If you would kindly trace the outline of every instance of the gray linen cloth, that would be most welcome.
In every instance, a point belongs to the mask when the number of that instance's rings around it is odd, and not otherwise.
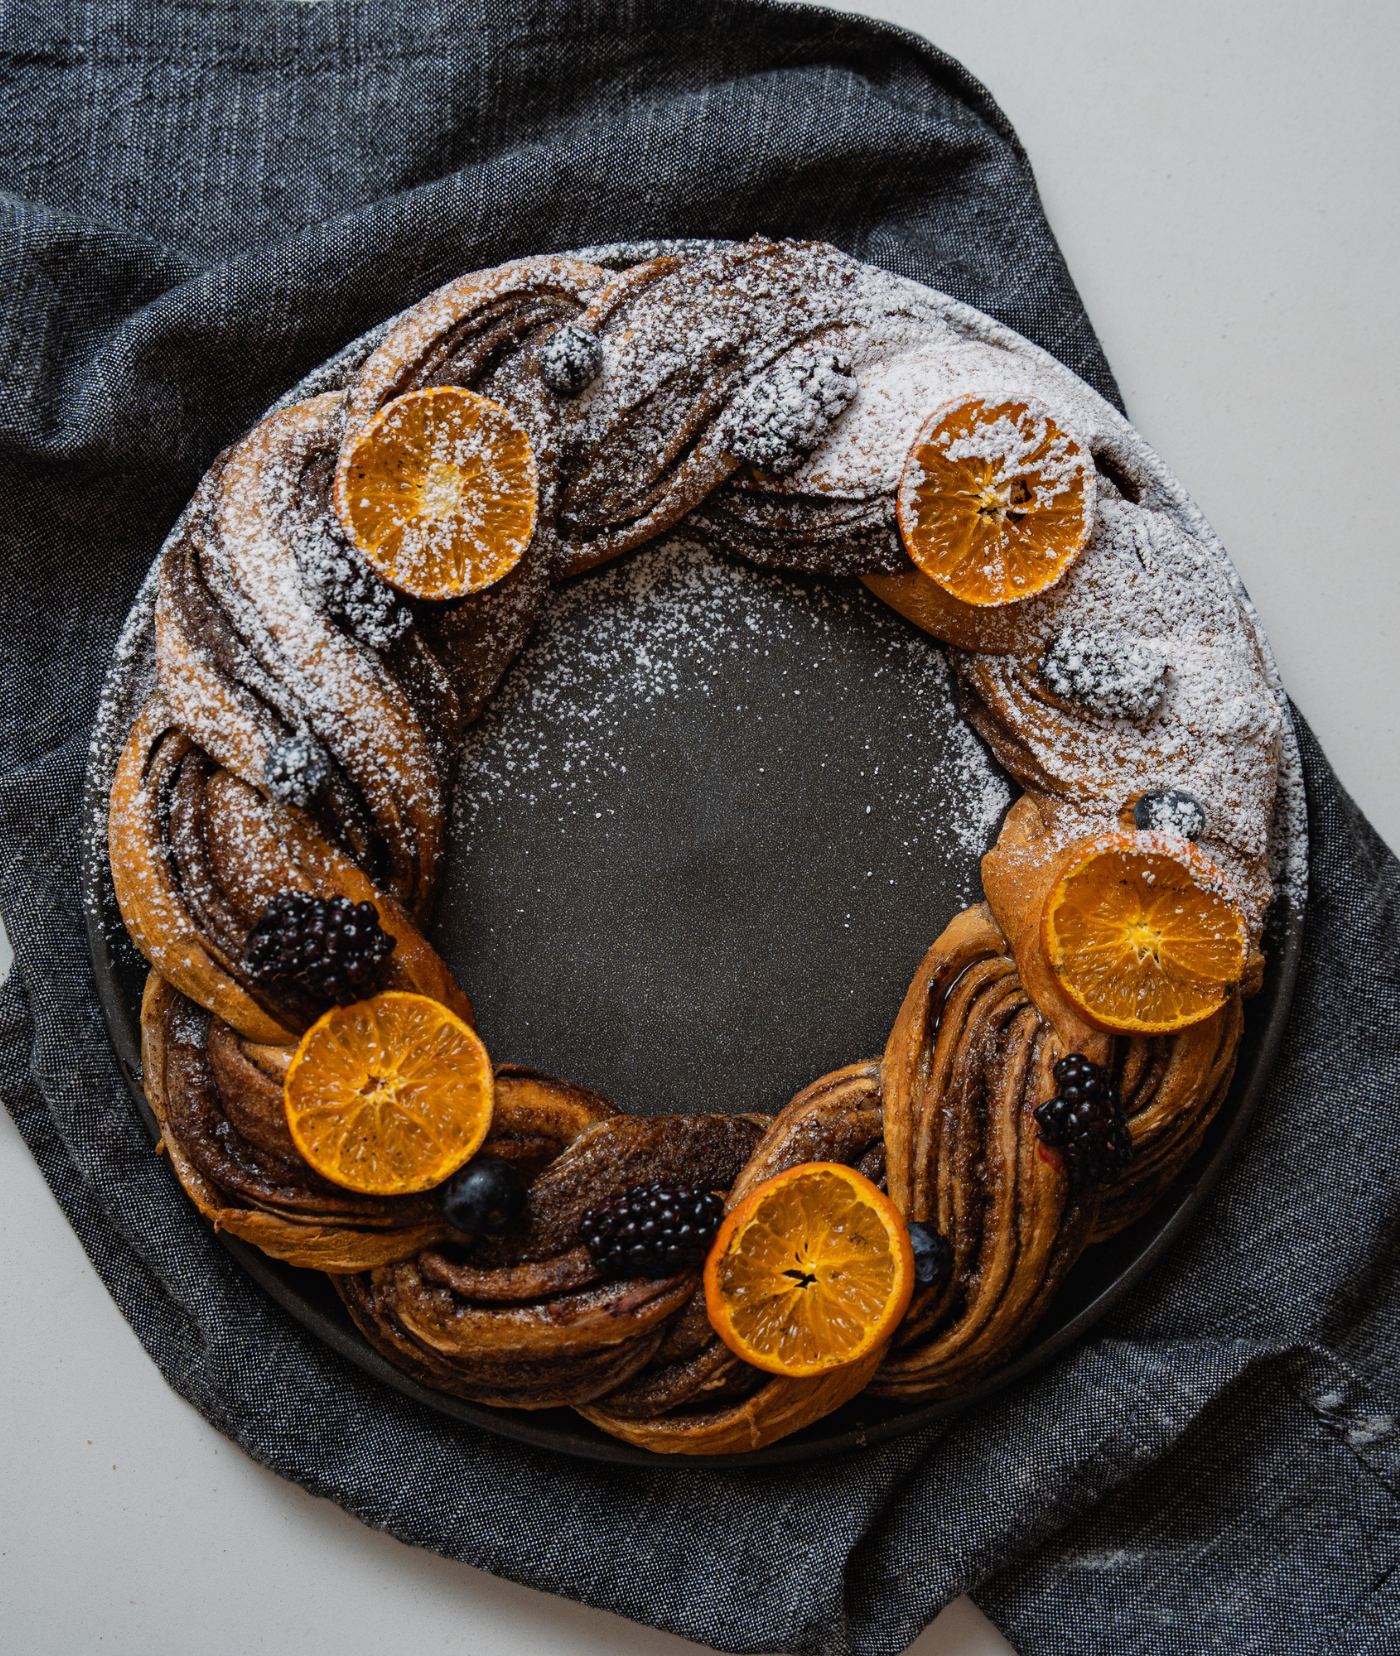
[[[381,1388],[292,1323],[215,1244],[147,1141],[111,1057],[91,983],[78,892],[78,795],[98,689],[121,621],[158,546],[210,458],[279,394],[347,340],[456,273],[524,253],[645,236],[814,235],[978,305],[1039,342],[1112,398],[1114,383],[1042,214],[1027,160],[1003,114],[958,64],[899,30],[807,9],[723,0],[489,0],[448,8],[413,0],[324,0],[323,4],[15,1],[0,10],[6,125],[0,181],[4,586],[0,713],[0,899],[18,963],[0,998],[0,1084],[8,1107],[103,1279],[169,1382],[250,1455],[403,1540],[731,1651],[898,1652],[951,1597],[969,1589],[1022,1653],[1392,1652],[1400,1648],[1396,1244],[1400,1229],[1400,975],[1397,971],[1397,867],[1302,730],[1312,829],[1309,934],[1287,1047],[1236,1164],[1184,1241],[1087,1341],[1010,1392],[945,1427],[838,1462],[752,1472],[620,1469],[554,1458],[472,1431]]]

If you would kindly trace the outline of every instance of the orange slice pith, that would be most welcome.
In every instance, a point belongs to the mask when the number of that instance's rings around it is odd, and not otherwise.
[[[298,1150],[313,1169],[336,1184],[359,1193],[382,1196],[416,1193],[442,1182],[470,1158],[486,1136],[493,1110],[494,1086],[490,1061],[479,1037],[455,1013],[423,995],[391,992],[326,1013],[304,1036],[288,1069],[284,1091],[287,1123]]]
[[[409,393],[386,404],[353,439],[339,461],[334,492],[335,508],[345,530],[369,562],[392,586],[421,599],[447,599],[483,589],[503,577],[520,560],[533,534],[537,517],[538,475],[529,437],[504,406],[461,387],[443,386]]]
[[[1042,913],[1041,935],[1045,953],[1064,990],[1090,1023],[1106,1031],[1143,1034],[1169,1033],[1199,1022],[1215,1013],[1241,981],[1250,953],[1246,919],[1215,866],[1187,841],[1153,834],[1107,834],[1089,842],[1050,888]]]
[[[758,1185],[726,1218],[708,1256],[704,1276],[707,1311],[713,1327],[730,1349],[751,1365],[776,1374],[799,1378],[823,1373],[860,1359],[889,1337],[907,1310],[914,1283],[912,1249],[906,1227],[890,1200],[856,1170],[835,1163],[807,1163]]]
[[[907,459],[897,499],[897,519],[906,548],[917,567],[955,598],[975,606],[1002,605],[1029,597],[1055,584],[1086,543],[1093,528],[1096,480],[1092,459],[1080,443],[1056,423],[1047,407],[1030,397],[992,403],[967,395],[934,412],[919,431]]]

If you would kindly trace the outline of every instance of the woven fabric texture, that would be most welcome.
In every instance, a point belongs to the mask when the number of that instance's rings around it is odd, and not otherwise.
[[[989,96],[949,58],[899,31],[797,6],[673,0],[326,0],[320,4],[18,0],[0,9],[6,138],[0,163],[0,458],[6,490],[0,713],[0,897],[17,964],[0,997],[0,1085],[6,1102],[95,1266],[170,1384],[254,1458],[406,1541],[733,1652],[897,1653],[951,1597],[970,1589],[1023,1654],[1392,1652],[1400,1642],[1394,1571],[1400,1556],[1400,1301],[1394,1267],[1400,1212],[1400,989],[1396,866],[1302,732],[1313,834],[1309,932],[1289,1042],[1239,1159],[1186,1238],[1089,1341],[1009,1394],[946,1427],[838,1462],[756,1472],[618,1469],[552,1458],[461,1427],[378,1386],[292,1323],[216,1245],[151,1149],[109,1052],[87,963],[78,882],[78,798],[98,689],[123,617],[163,537],[209,460],[287,387],[346,341],[455,274],[521,254],[645,236],[813,235],[980,306],[1044,346],[1116,401],[1114,383],[1042,214],[1025,154]]]

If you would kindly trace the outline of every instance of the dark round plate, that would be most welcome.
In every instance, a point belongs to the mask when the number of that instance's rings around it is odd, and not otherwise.
[[[433,939],[473,999],[491,1053],[565,1076],[640,1112],[775,1110],[814,1076],[878,1052],[920,956],[950,918],[980,894],[979,863],[1015,790],[960,719],[940,648],[852,582],[822,582],[762,572],[670,541],[564,587],[464,749]],[[1150,1215],[1078,1261],[1029,1347],[967,1393],[921,1408],[897,1408],[865,1397],[767,1449],[729,1457],[658,1456],[607,1437],[567,1409],[527,1412],[475,1406],[421,1386],[388,1363],[358,1333],[324,1275],[284,1266],[221,1232],[219,1241],[292,1316],[370,1375],[453,1418],[537,1447],[618,1464],[763,1466],[843,1453],[929,1426],[999,1391],[1075,1343],[1171,1247],[1235,1152],[1280,1046],[1301,953],[1307,837],[1298,756],[1288,727],[1275,825],[1277,897],[1269,920],[1264,990],[1250,1003],[1234,1085],[1192,1165]],[[141,1087],[139,1005],[146,967],[120,924],[106,857],[106,798],[117,753],[152,679],[153,572],[132,610],[104,689],[86,784],[84,886],[90,951],[107,1026],[134,1099],[155,1134]],[[1114,458],[1224,559],[1224,553],[1178,483],[1122,419],[1104,408],[1115,434]],[[973,310],[937,297],[953,326],[1035,357],[1046,371],[1074,378],[1037,349]],[[343,383],[385,333],[376,328],[281,399],[285,403]],[[650,246],[601,250],[606,263],[631,263]]]

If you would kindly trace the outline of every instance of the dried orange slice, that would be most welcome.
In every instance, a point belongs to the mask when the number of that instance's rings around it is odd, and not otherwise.
[[[1250,955],[1246,919],[1219,870],[1187,840],[1147,833],[1115,833],[1089,840],[1051,887],[1042,911],[1041,936],[1047,960],[1068,997],[1094,1027],[1113,1032],[1156,1034],[1183,1029],[1214,1014],[1240,982]]]
[[[475,1032],[452,1011],[424,995],[391,991],[327,1013],[304,1035],[287,1072],[284,1091],[288,1126],[298,1150],[313,1169],[335,1183],[358,1193],[383,1196],[421,1192],[443,1181],[471,1157],[487,1134],[495,1098],[492,1069],[485,1047]]]
[[[953,597],[973,606],[1002,605],[1032,596],[1056,583],[1086,543],[1093,528],[1097,478],[1089,452],[1033,397],[991,403],[967,395],[934,412],[920,430],[910,450],[897,496],[897,519],[907,549],[916,566]]]
[[[907,1309],[914,1285],[912,1248],[906,1226],[890,1200],[856,1170],[835,1163],[807,1163],[756,1186],[725,1219],[706,1262],[704,1283],[709,1320],[724,1342],[745,1361],[768,1372],[797,1378],[820,1374],[859,1360],[890,1337]]]
[[[514,416],[502,405],[463,388],[446,386],[408,393],[386,404],[347,445],[339,461],[334,492],[335,508],[345,530],[369,562],[393,586],[420,599],[447,599],[477,591],[499,580],[520,560],[532,537],[537,517],[538,473],[529,438]]]

